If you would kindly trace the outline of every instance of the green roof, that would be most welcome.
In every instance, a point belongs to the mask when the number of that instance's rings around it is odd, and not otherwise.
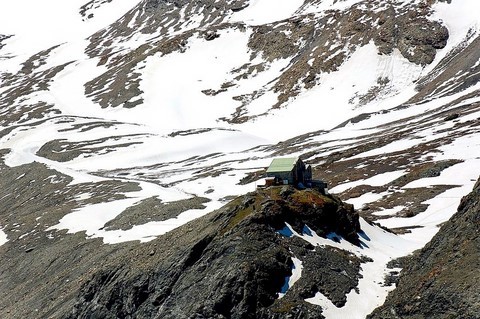
[[[267,173],[286,172],[288,172],[292,170],[297,162],[299,158],[297,157],[293,157],[295,158],[277,158],[273,159],[270,165],[267,170]]]

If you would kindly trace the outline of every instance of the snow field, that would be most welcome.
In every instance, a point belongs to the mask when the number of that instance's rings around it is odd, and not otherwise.
[[[144,93],[144,105],[128,112],[135,113],[136,120],[149,126],[161,129],[165,132],[185,129],[223,126],[230,127],[227,123],[219,122],[219,118],[229,118],[242,103],[232,99],[238,96],[248,95],[266,85],[280,75],[283,68],[287,66],[288,61],[280,60],[265,64],[266,71],[250,74],[247,79],[233,80],[236,75],[233,71],[248,63],[252,65],[263,62],[260,58],[250,61],[250,53],[247,46],[251,31],[244,32],[233,29],[229,29],[219,32],[220,37],[212,41],[194,37],[189,40],[188,49],[183,53],[175,52],[165,56],[155,55],[144,61],[145,68],[141,70],[142,74],[141,89]],[[269,91],[258,100],[254,101],[248,109],[249,113],[256,114],[265,112],[276,100],[276,94]],[[212,96],[201,91],[210,90],[221,90],[223,85],[235,81],[234,87],[230,87],[225,91]]]
[[[210,89],[220,89],[222,84],[226,82],[230,71],[248,61],[249,57],[246,50],[249,34],[240,31],[229,30],[222,32],[219,38],[215,39],[215,45],[201,38],[190,39],[187,52],[181,53],[174,52],[166,56],[155,55],[146,59],[144,63],[145,67],[140,88],[144,93],[144,105],[138,108],[144,115],[143,119],[139,119],[138,114],[134,114],[137,121],[147,122],[150,126],[162,128],[165,132],[192,128],[217,126],[216,120],[221,117],[228,117],[235,109],[227,106],[232,104],[231,97],[220,94],[214,99],[200,91]],[[136,107],[133,113],[139,112]]]
[[[359,114],[394,107],[404,102],[416,93],[412,81],[420,75],[421,68],[410,63],[398,53],[387,56],[378,56],[376,46],[370,42],[367,46],[358,48],[340,68],[337,72],[322,74],[320,78],[320,84],[313,88],[302,93],[290,101],[287,107],[272,111],[268,115],[240,125],[241,129],[256,134],[261,134],[274,142],[280,141],[288,138],[323,129],[327,130]],[[355,109],[350,100],[360,95],[365,94],[373,87],[378,85],[377,80],[381,77],[387,77],[392,80],[389,91],[377,101],[373,101],[363,107]],[[301,114],[309,115],[302,117],[302,125],[290,125],[292,118],[296,118]],[[283,130],[265,130],[265,128],[279,128]],[[259,132],[260,128],[265,132]]]

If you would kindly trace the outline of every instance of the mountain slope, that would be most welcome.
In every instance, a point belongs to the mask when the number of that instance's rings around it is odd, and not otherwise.
[[[480,184],[478,181],[472,192],[467,196],[463,198],[457,211],[449,221],[445,223],[431,241],[417,254],[409,260],[401,274],[397,289],[391,293],[382,307],[376,310],[370,318],[453,318],[457,317],[466,318],[478,318],[480,311],[478,303],[478,275],[477,266],[480,261],[479,248]]]
[[[18,296],[29,295],[21,313],[25,317],[45,303],[49,314],[57,304],[47,302],[55,289],[70,291],[74,277],[85,283],[89,265],[101,265],[106,255],[118,252],[118,258],[141,245],[167,237],[170,232],[227,204],[231,199],[256,189],[271,159],[278,156],[299,156],[313,167],[315,177],[328,181],[332,191],[359,211],[362,228],[369,238],[367,255],[373,261],[361,265],[362,276],[343,304],[323,290],[308,300],[321,307],[326,318],[363,318],[382,303],[394,286],[385,285],[385,277],[398,270],[388,268],[389,262],[423,247],[438,232],[439,226],[452,216],[461,199],[473,186],[480,172],[479,98],[479,2],[471,0],[434,1],[290,0],[213,1],[121,0],[68,1],[51,0],[29,7],[34,28],[24,23],[25,8],[23,1],[4,0],[0,6],[0,184],[0,246],[2,258],[0,292],[2,313],[8,314]],[[51,292],[33,289],[26,292],[31,275],[50,283]],[[343,240],[335,248],[363,254]],[[62,266],[63,255],[80,262],[73,267]],[[382,226],[394,232],[385,240]]]

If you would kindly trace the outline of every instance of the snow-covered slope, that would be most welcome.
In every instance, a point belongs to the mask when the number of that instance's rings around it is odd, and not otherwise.
[[[470,191],[480,171],[480,134],[476,123],[480,115],[480,33],[479,2],[472,0],[434,1],[324,1],[220,0],[182,1],[136,0],[22,1],[4,0],[0,7],[0,145],[5,183],[18,192],[29,184],[49,192],[31,199],[47,204],[24,220],[10,210],[14,207],[21,212],[28,203],[20,203],[11,192],[0,196],[0,243],[3,247],[30,246],[38,237],[59,238],[84,231],[84,238],[101,238],[106,245],[135,240],[146,242],[218,208],[233,197],[255,189],[273,156],[301,156],[314,166],[315,176],[326,180],[341,197],[361,209],[363,218],[395,230],[386,243],[380,228],[364,223],[363,228],[373,241],[367,255],[373,259],[357,293],[352,291],[344,309],[333,309],[321,295],[317,299],[328,318],[363,318],[382,302],[391,287],[382,287],[387,262],[424,246],[454,212],[462,196]],[[184,207],[174,215],[136,214],[127,227],[108,227],[148,201],[159,201],[162,205],[198,199],[205,198],[205,204]],[[27,171],[39,162],[53,174],[42,181]],[[69,199],[51,203],[46,199],[58,195]],[[359,308],[358,299],[373,301]]]

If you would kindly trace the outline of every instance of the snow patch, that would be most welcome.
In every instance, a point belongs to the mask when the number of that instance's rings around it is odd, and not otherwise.
[[[157,236],[166,232],[164,229],[156,227],[154,231],[145,231],[145,225],[130,230],[106,231],[103,228],[106,223],[119,215],[126,209],[142,200],[153,196],[157,196],[166,202],[171,201],[184,199],[187,197],[184,193],[174,190],[166,189],[156,185],[148,183],[140,183],[141,190],[138,192],[124,194],[129,198],[114,201],[84,206],[66,215],[55,225],[46,230],[63,229],[67,229],[69,233],[73,233],[85,231],[86,235],[92,238],[104,238],[104,243],[115,243],[133,240],[139,240],[144,241],[153,239]],[[167,223],[171,230],[185,223],[184,218],[181,223]],[[188,221],[200,216],[197,214],[187,220]]]
[[[302,272],[303,268],[303,265],[301,260],[295,257],[292,257],[292,261],[293,263],[292,268],[292,272],[291,276],[285,278],[285,282],[283,287],[282,288],[278,298],[283,298],[289,289],[292,288],[296,281],[298,281],[301,277]]]
[[[132,228],[128,230],[117,230],[111,231],[99,230],[95,232],[92,237],[99,238],[103,238],[103,242],[107,244],[114,244],[129,241],[137,240],[141,242],[148,242],[170,231],[204,215],[216,209],[220,208],[222,204],[215,202],[210,202],[205,209],[201,210],[195,209],[184,212],[176,218],[158,222],[151,222],[141,225],[136,225]]]
[[[353,205],[356,209],[361,208],[366,205],[379,200],[388,193],[384,192],[380,193],[375,193],[369,192],[365,193],[358,197],[353,198],[349,198],[346,202]]]
[[[0,227],[0,246],[4,245],[8,240],[6,233],[2,230],[4,229]]]
[[[405,150],[417,145],[424,141],[417,139],[405,139],[401,140],[395,141],[386,145],[382,147],[376,148],[369,151],[358,154],[349,159],[355,159],[369,157],[382,155],[386,154]]]

